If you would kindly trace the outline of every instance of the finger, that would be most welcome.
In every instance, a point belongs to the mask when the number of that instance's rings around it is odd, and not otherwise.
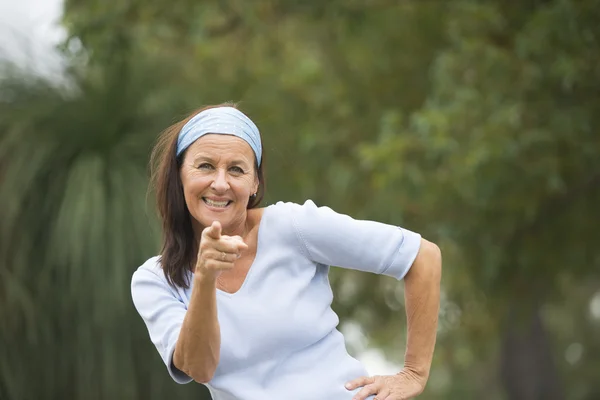
[[[236,241],[224,239],[223,235],[220,240],[216,240],[208,241],[205,244],[204,249],[213,249],[219,252],[224,252],[228,253],[239,254],[243,251],[249,247],[244,243],[241,243]]]
[[[372,395],[377,394],[379,389],[380,389],[379,385],[377,383],[373,383],[365,386],[353,397],[353,400],[364,400],[368,397]]]
[[[353,380],[345,384],[346,389],[351,390],[370,384],[374,382],[374,378],[372,377],[364,376]]]
[[[239,253],[231,252],[219,251],[215,249],[205,251],[205,259],[211,259],[216,260],[221,262],[225,262],[232,263],[239,259]]]
[[[209,228],[208,226],[205,230],[204,228],[203,234],[205,234],[209,237],[216,240],[220,239],[221,235],[221,224],[217,221],[213,221],[213,222]]]
[[[233,236],[226,235],[222,235],[220,239],[225,240],[238,243],[245,243],[244,239],[240,236],[237,235]]]
[[[235,237],[231,237],[229,240],[237,246],[240,252],[248,249],[248,246],[241,237],[237,236],[233,236]]]

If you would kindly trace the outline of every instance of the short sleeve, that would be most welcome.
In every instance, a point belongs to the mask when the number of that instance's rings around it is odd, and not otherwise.
[[[335,266],[386,275],[399,279],[403,278],[410,268],[416,257],[420,247],[421,235],[403,228],[374,221],[358,220],[346,215],[338,213],[327,207],[318,207],[310,200],[301,205],[289,203],[293,224],[299,239],[307,255],[312,261],[326,265]]]
[[[170,376],[179,384],[190,383],[192,379],[173,365],[173,356],[181,327],[187,310],[184,304],[165,280],[151,270],[141,267],[133,275],[131,285],[131,292],[134,305],[146,325],[152,342],[155,346],[168,369]]]

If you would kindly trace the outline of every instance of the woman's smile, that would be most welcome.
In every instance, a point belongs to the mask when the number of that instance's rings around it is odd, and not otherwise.
[[[202,201],[211,209],[216,209],[220,211],[227,209],[232,203],[232,201],[227,199],[221,200],[213,199],[215,198],[202,197]]]

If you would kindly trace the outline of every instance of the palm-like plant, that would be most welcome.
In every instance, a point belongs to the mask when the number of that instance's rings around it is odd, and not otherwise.
[[[134,269],[157,251],[157,233],[152,204],[146,203],[147,183],[146,165],[150,148],[158,131],[169,123],[173,111],[164,104],[175,104],[161,94],[150,75],[156,76],[158,70],[131,64],[122,58],[107,68],[87,68],[85,74],[69,71],[68,87],[59,87],[41,79],[23,74],[5,74],[0,83],[0,277],[0,399],[159,399],[192,395],[197,399],[201,390],[198,384],[179,389],[170,379],[150,343],[142,322],[133,309],[129,293],[130,278]]]

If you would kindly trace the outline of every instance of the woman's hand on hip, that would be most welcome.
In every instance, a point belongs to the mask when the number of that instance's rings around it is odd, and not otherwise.
[[[399,374],[390,376],[382,376],[362,377],[349,382],[345,385],[348,390],[353,390],[360,387],[363,387],[353,398],[353,400],[366,400],[370,395],[375,395],[375,400],[405,400],[412,399],[424,390],[426,380],[415,373],[407,369],[403,369]]]
[[[221,272],[232,269],[236,260],[241,257],[241,252],[249,248],[240,236],[233,236],[221,235],[221,226],[219,222],[215,221],[212,225],[204,229],[202,233],[195,271],[195,273],[211,278],[216,279]]]

